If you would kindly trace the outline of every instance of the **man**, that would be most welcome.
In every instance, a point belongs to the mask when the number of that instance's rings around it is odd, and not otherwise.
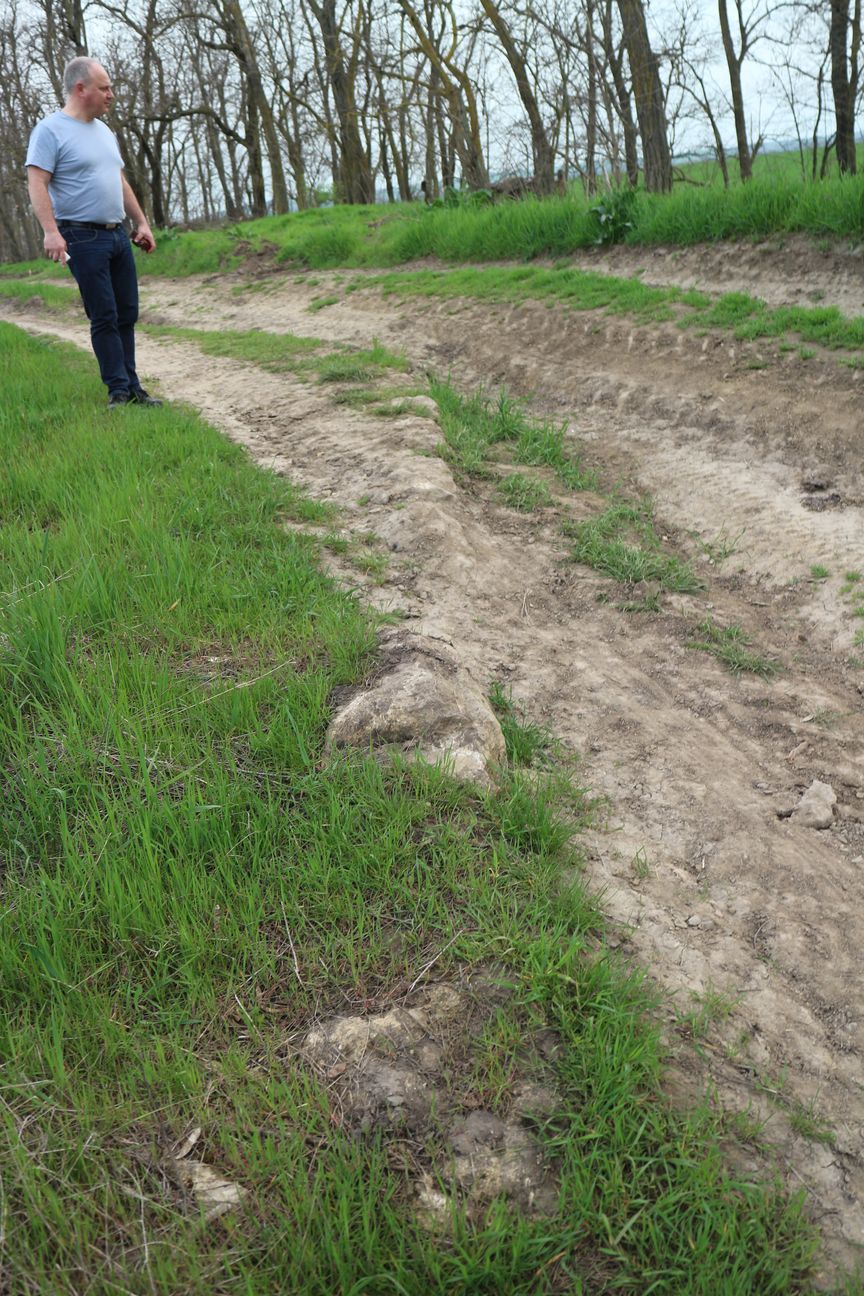
[[[65,106],[38,124],[32,132],[26,159],[30,200],[44,232],[44,249],[49,258],[61,264],[68,264],[76,280],[91,327],[91,341],[108,394],[108,407],[111,411],[132,403],[150,406],[162,405],[144,391],[136,374],[134,327],[138,317],[138,285],[134,255],[123,222],[127,215],[136,229],[132,240],[147,254],[155,250],[155,239],[139,203],[125,177],[117,139],[101,119],[114,100],[111,81],[101,63],[87,56],[73,59],[64,69]]]

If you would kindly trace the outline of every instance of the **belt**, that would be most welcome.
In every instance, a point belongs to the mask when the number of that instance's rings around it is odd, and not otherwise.
[[[69,221],[61,220],[58,221],[58,226],[63,226],[67,228],[80,228],[111,231],[121,227],[122,222],[104,223]]]

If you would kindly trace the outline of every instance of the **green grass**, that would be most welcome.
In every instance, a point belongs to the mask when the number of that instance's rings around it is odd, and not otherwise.
[[[763,677],[770,677],[778,673],[780,668],[777,662],[749,651],[751,640],[739,625],[734,624],[724,627],[719,626],[712,618],[706,618],[697,627],[698,638],[688,641],[687,647],[709,654],[724,662],[734,674],[751,673]]]
[[[681,321],[683,325],[729,329],[741,340],[793,336],[828,349],[864,350],[864,317],[845,317],[837,307],[786,307],[770,308],[764,302],[741,293],[730,293],[719,298],[714,305],[705,310],[698,310]],[[815,352],[802,347],[798,351],[803,359],[813,358]]]
[[[260,330],[206,330],[173,326],[144,324],[143,330],[157,337],[171,337],[196,344],[205,354],[241,360],[275,372],[291,372],[298,375],[316,375],[322,383],[346,383],[369,382],[391,371],[405,372],[408,367],[405,357],[392,352],[375,341],[369,348],[353,348],[345,346],[324,350],[328,345],[319,339],[285,333],[272,333]]]
[[[581,791],[570,785],[570,824],[559,816],[560,786],[532,770],[503,772],[500,792],[481,796],[431,768],[384,767],[362,756],[327,759],[323,745],[332,689],[362,681],[371,664],[371,618],[322,574],[315,542],[282,522],[326,522],[331,515],[182,409],[124,409],[121,423],[102,412],[101,387],[86,356],[0,324],[0,742],[3,897],[0,954],[4,1291],[75,1296],[84,1291],[147,1294],[401,1292],[541,1293],[595,1291],[598,1283],[677,1296],[782,1296],[804,1290],[814,1242],[798,1198],[728,1173],[720,1151],[721,1125],[708,1106],[684,1115],[662,1099],[662,1051],[644,979],[601,950],[596,909],[574,879]],[[558,1207],[547,1219],[518,1218],[499,1203],[474,1219],[456,1202],[449,1231],[430,1235],[418,1224],[405,1167],[436,1151],[345,1126],[330,1085],[303,1066],[292,1045],[322,1015],[397,1003],[434,958],[436,977],[494,963],[514,988],[475,1054],[487,1087],[472,1062],[454,1100],[506,1102],[514,1040],[554,1031],[557,1110],[536,1132],[560,1187]],[[248,1193],[241,1208],[208,1225],[165,1173],[165,1156],[194,1125],[204,1131],[195,1154]]]
[[[342,299],[337,294],[332,294],[313,299],[307,307],[308,312],[312,313],[316,313],[328,307],[339,303]]]
[[[489,458],[509,452],[516,463],[528,466],[546,466],[551,468],[563,485],[572,490],[592,489],[597,485],[594,474],[584,468],[579,457],[565,448],[566,426],[536,421],[530,417],[524,404],[514,400],[502,391],[494,401],[481,390],[468,397],[462,396],[449,382],[433,379],[430,383],[430,393],[439,406],[439,422],[445,441],[439,453],[461,472],[481,477],[489,475]],[[504,490],[517,490],[518,483]]]
[[[702,588],[702,583],[688,564],[663,550],[653,525],[653,512],[648,504],[613,501],[599,514],[588,520],[565,524],[564,531],[571,541],[570,555],[573,561],[585,564],[623,584],[633,585],[655,582],[664,589],[681,593],[692,593]],[[652,605],[644,610],[655,610]]]
[[[47,307],[66,307],[79,301],[77,285],[73,282],[69,283],[59,283],[25,280],[14,280],[6,281],[0,280],[0,297],[25,302],[38,297]]]
[[[621,278],[560,265],[554,268],[532,266],[422,270],[367,276],[348,285],[349,289],[378,288],[384,295],[413,296],[513,304],[529,301],[544,301],[582,312],[601,310],[612,315],[629,315],[641,323],[675,321],[681,328],[730,330],[739,340],[781,339],[780,347],[793,345],[781,340],[794,336],[802,358],[811,358],[817,353],[801,344],[810,343],[831,350],[864,351],[864,317],[846,317],[835,307],[769,307],[764,301],[736,291],[713,299],[699,291],[647,285],[636,278]],[[148,326],[151,332],[209,339],[205,346],[220,348],[212,353],[236,354],[271,366],[291,340],[289,335],[227,331],[215,333],[164,326]],[[0,294],[23,300],[39,295],[48,305],[61,306],[75,301],[74,288],[27,280],[0,280]],[[340,300],[336,296],[315,299],[308,308],[315,311]],[[286,338],[284,343],[267,342],[267,338]],[[312,339],[294,339],[309,344]]]
[[[315,269],[396,265],[430,257],[453,262],[516,260],[562,256],[596,244],[604,230],[591,209],[605,198],[589,201],[576,189],[568,197],[451,208],[425,208],[417,204],[348,208],[331,208],[246,222],[226,231],[163,235],[156,253],[142,262],[145,273],[179,274],[211,271],[240,262],[248,250],[269,246],[277,260]],[[745,186],[735,185],[726,193],[721,188],[680,186],[667,196],[639,193],[627,217],[633,226],[625,236],[630,244],[687,244],[724,239],[762,238],[800,232],[856,240],[864,234],[864,178],[835,177],[819,183],[804,183],[788,170],[773,170]]]
[[[554,301],[578,311],[606,310],[611,313],[632,315],[643,322],[674,319],[674,307],[682,303],[697,308],[708,308],[711,300],[702,293],[670,287],[651,286],[633,278],[621,278],[562,265],[554,268],[534,266],[497,266],[489,268],[468,267],[456,270],[417,270],[370,276],[356,282],[361,287],[378,288],[384,295],[415,296],[449,299],[461,297],[496,303],[518,303],[531,300]]]
[[[796,337],[829,349],[864,350],[864,317],[846,317],[836,307],[770,307],[761,300],[736,291],[713,299],[697,291],[647,285],[636,279],[627,279],[560,266],[553,269],[534,267],[467,268],[458,270],[422,270],[371,276],[359,282],[359,286],[377,287],[385,295],[432,297],[444,299],[462,298],[499,303],[518,303],[529,300],[555,302],[576,311],[603,310],[610,315],[627,314],[642,323],[670,320],[685,328],[728,330],[741,340]]]
[[[552,736],[548,730],[529,721],[524,714],[523,708],[513,701],[512,690],[507,689],[496,680],[491,686],[489,696],[491,704],[500,722],[505,741],[508,760],[515,766],[529,768],[540,763],[555,745]]]
[[[377,417],[399,417],[404,415],[417,413],[417,408],[412,399],[415,396],[425,396],[429,390],[427,384],[419,385],[406,384],[395,386],[378,383],[369,387],[349,386],[333,394],[334,402],[367,412]]]
[[[726,993],[709,984],[704,991],[691,993],[693,1007],[687,1012],[680,1015],[678,1019],[679,1029],[683,1029],[695,1039],[699,1039],[705,1036],[711,1027],[727,1020],[733,1013],[740,1002],[740,997]]]
[[[408,371],[408,363],[404,356],[392,352],[374,340],[370,348],[340,349],[319,362],[312,362],[311,367],[316,369],[321,382],[368,382],[393,370],[403,372]]]
[[[326,347],[326,343],[317,338],[287,333],[274,333],[258,330],[211,330],[144,323],[139,327],[151,336],[170,338],[193,343],[205,354],[251,362],[276,372],[293,371],[303,366],[314,353]]]
[[[832,1147],[836,1145],[836,1132],[833,1128],[821,1115],[814,1104],[807,1105],[796,1103],[791,1106],[788,1115],[790,1127],[803,1138]]]
[[[497,489],[508,506],[520,512],[532,512],[551,505],[553,501],[548,487],[543,481],[521,473],[510,473],[499,482]]]

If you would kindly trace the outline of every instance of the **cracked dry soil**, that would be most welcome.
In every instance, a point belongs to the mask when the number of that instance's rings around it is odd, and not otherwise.
[[[498,679],[581,760],[580,777],[607,805],[606,819],[586,834],[587,871],[613,924],[613,939],[672,994],[670,1089],[685,1099],[713,1084],[726,1107],[763,1118],[762,1149],[730,1149],[730,1155],[779,1165],[790,1187],[806,1186],[830,1264],[856,1262],[864,1236],[861,953],[864,942],[864,671],[856,663],[856,625],[840,591],[844,571],[864,570],[861,381],[830,356],[807,361],[772,344],[739,344],[726,333],[699,337],[668,324],[637,326],[596,313],[576,315],[529,302],[516,307],[390,299],[363,287],[329,309],[309,314],[313,297],[344,285],[345,276],[320,276],[314,287],[280,271],[237,293],[243,275],[144,283],[145,310],[165,323],[298,332],[336,341],[403,348],[415,377],[431,370],[469,390],[503,384],[544,416],[561,421],[605,486],[653,496],[660,533],[705,577],[701,594],[665,597],[660,613],[629,615],[614,606],[620,594],[605,577],[569,562],[561,522],[597,508],[597,500],[558,492],[553,506],[525,516],[502,506],[489,483],[460,483],[435,451],[441,433],[427,412],[386,419],[334,404],[327,388],[203,354],[185,342],[141,337],[140,366],[168,399],[188,401],[267,466],[340,505],[345,533],[376,533],[389,562],[376,583],[343,566],[340,574],[379,606],[402,610],[413,630],[450,642],[481,688]],[[778,301],[794,299],[807,275],[824,300],[864,303],[861,260],[834,261],[823,283],[814,257],[792,248],[772,278],[770,258],[759,258],[759,275],[737,252],[712,250],[704,279],[692,249],[683,260],[639,252],[640,267],[659,283],[719,281]],[[722,664],[685,646],[706,615],[742,625],[761,652],[783,663],[777,678],[734,677]],[[833,825],[823,832],[800,826],[788,814],[815,778],[832,785],[838,800]],[[684,1018],[707,991],[736,1006],[693,1047]],[[15,323],[87,343],[84,322],[2,307]],[[711,562],[704,543],[734,537],[736,553]],[[603,257],[594,268],[633,273],[627,258]],[[810,579],[814,563],[829,569],[828,579]]]

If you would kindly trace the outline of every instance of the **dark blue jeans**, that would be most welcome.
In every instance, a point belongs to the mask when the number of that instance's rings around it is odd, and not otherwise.
[[[69,252],[69,267],[77,282],[86,313],[90,321],[91,343],[98,362],[102,379],[110,392],[137,390],[140,386],[135,367],[134,327],[138,317],[138,288],[136,266],[128,234],[122,227],[112,230],[77,228],[57,222]]]

